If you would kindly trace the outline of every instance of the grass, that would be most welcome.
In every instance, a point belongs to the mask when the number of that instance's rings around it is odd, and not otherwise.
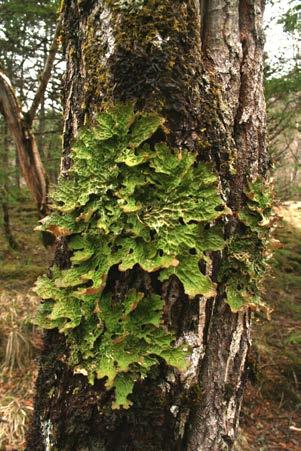
[[[8,395],[1,398],[0,411],[0,416],[1,420],[0,425],[0,449],[3,450],[24,449],[25,444],[24,439],[26,431],[28,414],[30,409],[26,406],[20,403],[16,396]]]
[[[38,330],[31,325],[30,319],[36,307],[38,300],[29,295],[10,291],[2,291],[0,298],[0,309],[1,313],[0,320],[0,382],[0,449],[5,451],[23,449],[24,440],[27,424],[33,409],[32,404],[34,385],[34,380],[36,375],[37,367],[35,359],[39,348],[41,338]]]
[[[17,250],[12,250],[5,241],[4,234],[0,233],[0,420],[0,450],[4,451],[24,449],[25,432],[33,409],[32,403],[37,367],[36,359],[41,345],[41,332],[31,324],[31,319],[39,300],[31,293],[30,289],[38,276],[45,272],[50,263],[52,256],[52,250],[44,248],[39,238],[39,234],[33,231],[37,221],[37,216],[30,203],[26,201],[11,209],[11,218],[12,232],[19,246]]]
[[[300,431],[294,431],[294,427],[301,428],[301,356],[300,352],[301,336],[301,203],[292,203],[279,208],[279,214],[282,218],[276,233],[277,237],[283,246],[275,251],[264,286],[264,300],[273,310],[269,321],[261,315],[256,316],[253,326],[253,346],[251,354],[255,355],[256,365],[256,383],[248,387],[243,408],[242,429],[248,439],[250,451],[287,449],[296,451],[301,449]]]

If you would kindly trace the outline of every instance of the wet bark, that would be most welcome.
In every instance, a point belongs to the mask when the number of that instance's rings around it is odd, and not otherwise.
[[[212,160],[220,174],[224,197],[234,213],[225,231],[229,235],[240,232],[234,214],[241,207],[243,190],[248,175],[265,174],[268,164],[264,142],[264,127],[265,115],[262,88],[262,20],[263,2],[259,0],[156,0],[124,2],[121,10],[118,2],[94,0],[65,0],[63,9],[67,66],[65,85],[65,108],[64,149],[62,171],[67,172],[71,164],[70,145],[82,123],[91,120],[102,106],[120,100],[135,100],[137,109],[156,110],[165,117],[168,133],[164,137],[171,145],[196,150],[201,160]],[[180,283],[174,278],[160,288],[166,303],[166,325],[175,329],[179,339],[185,339],[192,348],[190,370],[183,375],[161,364],[145,381],[136,384],[133,396],[133,406],[128,410],[111,411],[112,392],[105,392],[102,381],[91,387],[82,375],[74,375],[65,363],[68,351],[62,336],[53,331],[46,334],[38,381],[34,420],[28,435],[27,450],[77,450],[134,451],[215,450],[230,449],[236,436],[245,378],[245,363],[250,341],[250,311],[231,313],[221,290],[215,299],[206,300],[199,298],[189,302],[185,297]],[[136,270],[121,274],[112,274],[108,281],[114,290],[127,289],[132,285],[154,289],[157,277]],[[62,240],[57,247],[56,262],[63,267],[68,265],[68,256]],[[217,273],[223,255],[215,255],[214,259],[213,276]]]

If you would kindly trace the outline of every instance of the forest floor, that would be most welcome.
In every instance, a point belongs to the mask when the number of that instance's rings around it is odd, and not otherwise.
[[[300,352],[301,338],[301,203],[289,203],[279,208],[279,213],[283,218],[278,228],[277,237],[282,243],[282,247],[277,249],[271,262],[271,268],[266,279],[264,297],[266,302],[273,311],[269,320],[264,314],[256,314],[253,324],[253,343],[249,361],[249,379],[242,412],[240,435],[236,449],[242,451],[275,451],[282,450],[301,451],[301,356]],[[31,206],[25,203],[12,209],[11,216],[12,230],[20,248],[15,251],[9,250],[1,233],[0,236],[0,451],[23,450],[26,427],[33,410],[34,381],[37,373],[37,362],[42,343],[41,332],[31,324],[31,319],[39,301],[30,290],[37,276],[45,272],[52,258],[52,250],[44,248],[39,239],[39,233],[32,233],[37,220]]]
[[[257,315],[253,324],[253,342],[249,360],[250,380],[247,385],[241,418],[241,428],[240,451],[279,451],[277,450],[301,451],[301,298],[301,202],[290,202],[278,208],[278,213],[281,219],[275,236],[281,243],[282,247],[275,251],[265,282],[263,297],[266,303],[272,310],[269,320],[263,315]]]
[[[0,234],[0,451],[22,451],[25,446],[24,442],[26,428],[33,409],[34,382],[36,377],[38,355],[42,345],[42,332],[30,323],[39,301],[30,290],[38,276],[46,270],[51,261],[52,251],[43,246],[38,232],[33,232],[33,228],[37,225],[36,213],[29,202],[22,205],[16,205],[11,211],[11,219],[12,233],[18,244],[18,250],[12,250],[7,246],[3,233]]]

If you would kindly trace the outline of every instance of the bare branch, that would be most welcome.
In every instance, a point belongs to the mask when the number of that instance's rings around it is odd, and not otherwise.
[[[62,24],[62,15],[60,15],[58,19],[56,30],[53,41],[50,48],[48,56],[46,61],[45,66],[40,76],[40,83],[37,90],[31,106],[27,114],[27,119],[29,126],[31,126],[37,111],[41,102],[49,81],[56,54],[59,46],[59,40],[61,32]]]

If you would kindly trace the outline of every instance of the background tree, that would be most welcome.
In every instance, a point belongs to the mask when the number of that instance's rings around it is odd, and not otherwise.
[[[295,1],[291,1],[287,10],[279,20],[278,22],[282,24],[284,31],[292,41],[294,58],[284,55],[280,55],[276,61],[272,62],[266,62],[265,69],[265,95],[267,104],[268,146],[272,161],[274,165],[275,177],[275,185],[278,196],[283,200],[291,200],[298,197],[300,193],[300,179],[298,179],[301,158],[300,149],[300,90],[301,86],[300,67],[300,6]]]
[[[56,1],[38,2],[27,2],[25,6],[18,0],[0,2],[1,27],[0,31],[1,49],[0,53],[1,69],[1,93],[0,106],[12,137],[15,143],[16,155],[15,161],[9,158],[8,163],[15,166],[16,186],[20,186],[19,175],[19,166],[21,166],[22,172],[28,186],[36,200],[41,215],[46,212],[47,182],[43,165],[47,162],[44,156],[40,156],[34,131],[37,127],[40,146],[45,127],[49,128],[47,134],[52,130],[45,123],[45,107],[48,111],[47,118],[52,110],[52,116],[57,116],[53,123],[57,122],[59,115],[58,90],[59,80],[59,72],[55,71],[49,84],[49,79],[54,67],[60,64],[61,57],[56,57],[60,27],[55,25],[57,21],[56,10],[58,5]],[[57,124],[53,130],[57,135],[60,130],[55,130]],[[24,107],[29,110],[24,113]]]
[[[153,367],[144,380],[139,378],[130,397],[133,404],[130,409],[111,410],[115,390],[106,390],[103,378],[91,386],[83,374],[75,374],[66,362],[69,352],[64,336],[55,329],[47,332],[38,380],[34,421],[28,437],[27,450],[57,449],[64,450],[86,449],[125,450],[217,450],[230,448],[236,435],[245,377],[245,367],[250,337],[250,309],[258,302],[256,285],[262,270],[261,253],[265,252],[262,238],[264,231],[258,224],[269,205],[260,177],[265,175],[268,163],[264,137],[265,120],[262,81],[262,24],[263,2],[259,0],[248,0],[228,2],[219,0],[195,2],[191,0],[105,1],[96,0],[86,1],[64,0],[63,11],[67,68],[64,91],[64,158],[62,176],[66,176],[71,165],[72,143],[83,124],[93,122],[96,113],[120,102],[133,101],[138,116],[156,113],[165,120],[148,141],[154,152],[156,143],[164,142],[170,148],[175,148],[180,162],[187,150],[197,156],[198,166],[211,161],[219,175],[222,195],[232,213],[220,223],[227,244],[223,251],[213,253],[211,265],[202,257],[199,269],[193,252],[187,260],[188,267],[182,274],[175,269],[174,275],[166,281],[159,280],[159,271],[147,272],[137,265],[125,271],[112,267],[106,277],[105,290],[113,295],[112,310],[123,303],[132,289],[136,288],[145,296],[160,296],[164,301],[164,308],[161,312],[165,329],[175,331],[178,343],[189,343],[191,365],[188,371],[181,373],[162,359],[160,364]],[[186,276],[196,285],[196,295],[203,292],[200,281],[206,274],[216,283],[216,294],[187,297]],[[70,267],[68,240],[62,236],[58,240],[56,263],[62,271]],[[74,314],[58,307],[54,316],[62,328],[72,326],[66,316]],[[97,307],[99,295],[83,283],[83,292],[90,292],[95,306],[92,313],[93,321],[102,313]],[[84,333],[81,320],[68,337]],[[51,285],[57,271],[52,269],[44,282]],[[108,203],[116,199],[113,192],[105,192]],[[63,202],[72,202],[75,193],[71,190]],[[179,215],[179,225],[184,231],[185,216]],[[47,300],[45,309],[52,309],[56,302]],[[119,346],[122,340],[117,335],[114,345]],[[91,218],[96,219],[99,210],[93,210]],[[106,375],[106,368],[100,365],[99,372]],[[184,255],[177,256],[181,268]],[[109,126],[107,133],[115,134]],[[48,327],[54,327],[50,319]]]
[[[11,203],[11,197],[10,199],[11,190],[9,190],[9,183],[11,176],[7,169],[9,166],[9,155],[10,151],[9,146],[8,136],[6,128],[6,124],[1,124],[2,132],[2,137],[3,137],[0,149],[1,160],[3,169],[0,173],[0,188],[1,200],[3,219],[3,229],[7,242],[12,249],[17,249],[18,245],[13,235],[11,228],[9,212],[9,206]]]

